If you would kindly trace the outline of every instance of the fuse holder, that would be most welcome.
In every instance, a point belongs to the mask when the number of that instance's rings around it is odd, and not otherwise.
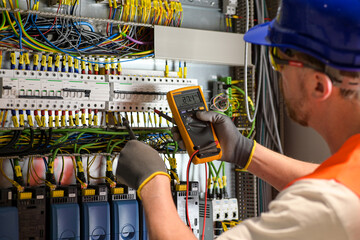
[[[32,197],[32,192],[20,192],[18,196],[18,197],[20,200],[31,199]]]
[[[176,185],[176,191],[186,191],[187,190],[187,186],[185,185],[184,185],[178,184],[180,185]]]
[[[120,187],[116,188],[111,188],[111,194],[124,194],[124,188]]]
[[[64,190],[55,190],[50,192],[50,196],[51,198],[64,197]]]
[[[82,189],[82,196],[91,196],[95,195],[95,189]]]

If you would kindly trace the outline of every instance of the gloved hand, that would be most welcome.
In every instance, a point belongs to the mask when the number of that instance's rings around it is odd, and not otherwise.
[[[142,187],[154,177],[159,174],[168,176],[170,180],[170,177],[166,171],[166,170],[164,161],[159,156],[158,152],[146,144],[136,140],[130,140],[125,146],[120,153],[120,155],[116,172],[117,178],[123,183],[132,188],[137,189],[137,193],[139,198]]]
[[[197,111],[196,116],[199,120],[211,122],[213,125],[216,134],[219,140],[222,151],[222,157],[220,160],[236,164],[242,169],[246,170],[250,162],[255,148],[256,142],[252,140],[247,138],[240,133],[233,123],[230,118],[222,114],[210,111]],[[185,149],[185,146],[182,140],[179,132],[176,126],[175,128],[172,129],[174,140],[178,142],[180,148]]]

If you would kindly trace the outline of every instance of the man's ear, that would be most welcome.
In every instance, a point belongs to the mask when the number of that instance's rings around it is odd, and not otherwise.
[[[326,74],[318,72],[315,72],[312,79],[314,81],[312,85],[312,90],[311,88],[312,93],[311,96],[321,101],[325,100],[331,95],[333,87],[331,80]]]

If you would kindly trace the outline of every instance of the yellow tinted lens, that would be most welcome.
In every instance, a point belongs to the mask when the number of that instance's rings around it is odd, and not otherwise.
[[[279,71],[279,69],[280,69],[278,64],[275,61],[273,56],[277,56],[276,55],[277,48],[275,47],[271,47],[270,50],[270,62],[272,66],[272,67],[275,71]]]

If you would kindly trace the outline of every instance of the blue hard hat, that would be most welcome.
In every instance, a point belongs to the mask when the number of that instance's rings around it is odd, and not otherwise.
[[[360,71],[360,0],[283,0],[280,4],[276,18],[270,22],[255,26],[246,33],[244,37],[245,41],[255,44],[278,47],[289,48],[303,52],[316,58],[328,65],[341,70],[356,71]]]

